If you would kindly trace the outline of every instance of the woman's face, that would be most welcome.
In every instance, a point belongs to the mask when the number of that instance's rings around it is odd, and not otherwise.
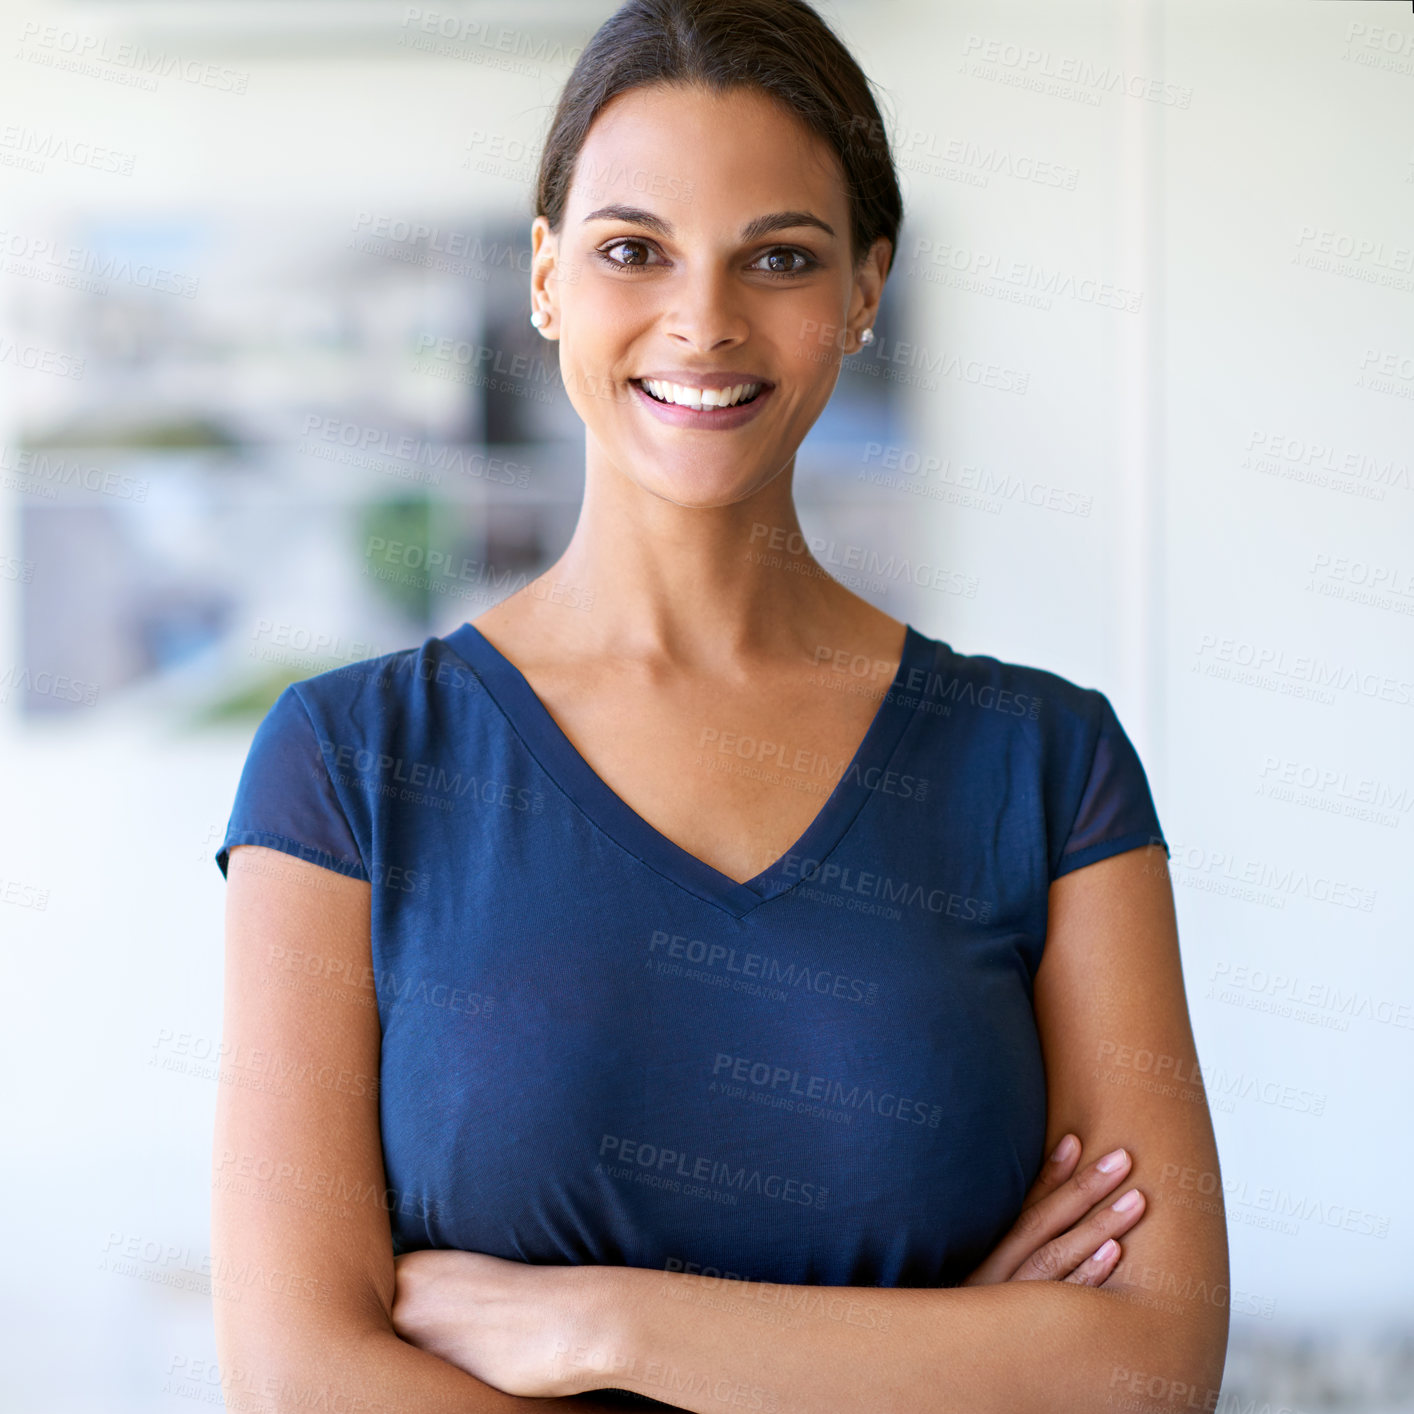
[[[728,505],[750,496],[785,470],[834,389],[842,355],[858,349],[858,332],[872,324],[889,249],[883,239],[856,270],[850,252],[850,215],[839,161],[823,139],[757,89],[714,94],[702,88],[658,85],[623,92],[602,109],[582,146],[558,237],[536,218],[532,283],[535,306],[551,314],[542,332],[559,340],[561,373],[572,403],[587,426],[590,464],[608,463],[623,476],[666,501],[697,507]],[[712,406],[734,390],[744,395],[734,406]]]

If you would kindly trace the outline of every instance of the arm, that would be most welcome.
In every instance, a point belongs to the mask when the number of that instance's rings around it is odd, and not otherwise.
[[[246,845],[230,851],[227,888],[223,1061],[213,1145],[212,1288],[216,1340],[225,1394],[232,1407],[263,1414],[316,1408],[344,1414],[418,1410],[422,1414],[565,1409],[565,1402],[507,1395],[396,1335],[391,1319],[394,1267],[378,1115],[377,1084],[381,1035],[373,988],[369,931],[371,886],[270,849]],[[294,947],[323,961],[326,981],[282,968],[277,960]],[[310,1201],[320,1175],[333,1177],[338,1199]],[[587,1397],[569,1399],[571,1410],[621,1407]]]
[[[628,1268],[602,1268],[598,1327],[571,1359],[583,1372],[574,1389],[610,1383],[704,1414],[736,1405],[770,1414],[1089,1414],[1114,1402],[1158,1413],[1215,1409],[1227,1340],[1225,1219],[1174,1202],[1172,1175],[1187,1168],[1217,1175],[1217,1153],[1196,1059],[1183,989],[1171,888],[1159,847],[1116,855],[1061,877],[1051,886],[1049,932],[1033,998],[1047,1069],[1050,1144],[1069,1131],[1086,1137],[1088,1162],[1124,1144],[1134,1156],[1132,1179],[1149,1198],[1144,1222],[1127,1236],[1123,1257],[1103,1287],[1053,1280],[938,1289],[779,1287],[734,1282],[735,1300],[709,1278]],[[1178,1082],[1148,1085],[1155,1057]],[[1134,1064],[1139,1048],[1152,1054],[1143,1071]]]

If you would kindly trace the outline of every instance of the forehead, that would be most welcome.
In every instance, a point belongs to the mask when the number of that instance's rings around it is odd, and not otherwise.
[[[762,211],[809,208],[843,231],[848,218],[842,166],[829,144],[782,104],[757,88],[737,88],[719,93],[697,86],[659,84],[627,90],[608,102],[593,121],[576,163],[565,214],[576,225],[594,206],[622,203],[645,207],[675,224],[688,220],[738,226]]]

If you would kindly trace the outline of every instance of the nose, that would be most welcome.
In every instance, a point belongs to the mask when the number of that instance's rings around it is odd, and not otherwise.
[[[663,330],[682,350],[705,354],[739,346],[747,338],[749,323],[741,303],[742,297],[726,272],[702,268],[673,283],[671,300],[663,320]]]

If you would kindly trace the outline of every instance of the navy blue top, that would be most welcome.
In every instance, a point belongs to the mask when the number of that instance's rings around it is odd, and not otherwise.
[[[679,848],[626,805],[578,754],[517,668],[469,623],[415,647],[323,672],[286,688],[255,732],[217,864],[238,844],[267,845],[371,884],[371,953],[381,1029],[381,1131],[395,1249],[456,1248],[538,1263],[627,1265],[811,1285],[944,1286],[964,1278],[1011,1225],[1043,1159],[1047,1090],[1031,1000],[1053,879],[1115,853],[1163,840],[1144,770],[1105,695],[1040,669],[958,652],[909,626],[900,670],[837,786],[811,753],[724,737],[702,749],[730,768],[767,770],[820,791],[821,810],[789,852],[748,882],[736,882]]]

